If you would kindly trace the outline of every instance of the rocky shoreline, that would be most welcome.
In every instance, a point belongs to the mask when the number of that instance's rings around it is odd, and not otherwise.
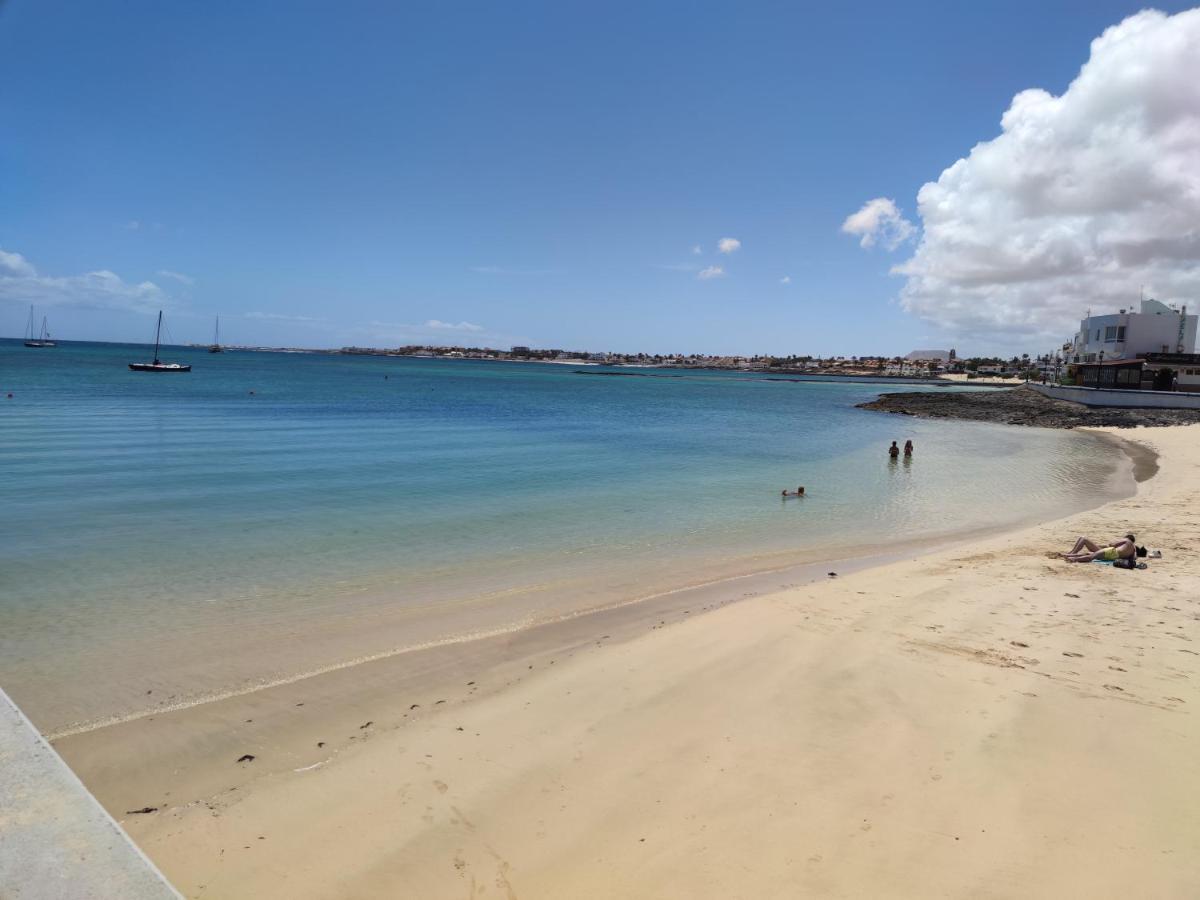
[[[984,421],[1006,424],[1067,429],[1084,426],[1124,427],[1181,425],[1200,422],[1200,410],[1133,409],[1123,408],[1091,408],[1066,401],[1052,399],[1023,386],[1014,388],[979,391],[956,391],[883,393],[876,400],[858,405],[858,408],[929,418],[947,418]]]

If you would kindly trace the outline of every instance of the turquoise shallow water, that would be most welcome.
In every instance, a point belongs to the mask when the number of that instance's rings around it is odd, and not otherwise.
[[[146,683],[183,698],[437,637],[450,628],[491,627],[622,600],[690,581],[891,545],[898,540],[953,535],[1071,511],[1112,487],[1121,453],[1093,436],[971,423],[925,422],[854,409],[881,389],[870,385],[770,381],[740,374],[648,372],[676,377],[596,377],[568,366],[171,349],[163,358],[195,364],[190,375],[131,374],[124,363],[146,356],[145,347],[75,344],[36,352],[6,340],[0,346],[0,679],[47,727],[133,711]],[[888,463],[885,446],[910,437],[918,449],[911,465]],[[778,491],[802,482],[811,496],[782,503]]]

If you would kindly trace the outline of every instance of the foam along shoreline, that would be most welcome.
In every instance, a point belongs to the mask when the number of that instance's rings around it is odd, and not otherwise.
[[[1200,543],[1200,525],[1190,511],[1200,497],[1200,427],[1132,432],[1163,467],[1135,496],[1061,520],[860,571],[729,602],[729,589],[652,621],[623,610],[601,614],[565,644],[539,628],[496,640],[494,659],[445,647],[398,668],[374,663],[244,697],[65,738],[55,746],[179,888],[236,897],[379,895],[402,888],[417,897],[461,896],[470,885],[505,885],[518,896],[705,896],[837,893],[912,896],[972,894],[986,884],[995,896],[1182,895],[1200,880],[1200,824],[1187,800],[1200,772],[1192,750],[1200,731],[1189,709],[1200,702],[1200,567],[1188,553]],[[1166,556],[1131,574],[1047,559],[1079,533],[1106,535],[1132,529]]]

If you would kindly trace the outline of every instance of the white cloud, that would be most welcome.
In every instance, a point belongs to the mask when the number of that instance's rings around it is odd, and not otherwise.
[[[189,286],[194,285],[194,278],[185,274],[168,270],[160,270],[156,273],[160,276],[178,281]]]
[[[0,249],[0,277],[31,277],[37,275],[34,267],[25,260],[21,254],[6,252]]]
[[[779,283],[782,285],[786,285],[790,284],[792,279],[790,275],[785,275],[780,279]]]
[[[489,265],[472,266],[471,271],[482,274],[505,275],[522,276],[551,274],[557,270],[551,269],[530,269],[510,268],[501,266]]]
[[[141,222],[138,220],[129,220],[124,227],[126,230],[135,231],[140,230],[141,226]]]
[[[878,241],[888,250],[893,250],[913,236],[916,230],[915,226],[903,216],[900,210],[892,199],[880,197],[869,201],[857,212],[847,217],[840,228],[844,233],[860,236],[860,246],[867,248],[873,247]]]
[[[374,320],[354,329],[353,341],[368,346],[395,346],[407,344],[426,344],[434,346],[450,346],[461,345],[505,347],[515,344],[529,344],[532,340],[526,336],[498,333],[468,322],[448,323],[432,319],[423,324],[399,323]]]
[[[703,269],[697,274],[697,278],[703,280],[708,280],[725,276],[723,267],[716,265],[711,265]]]
[[[719,252],[725,254],[731,254],[740,249],[742,245],[739,239],[727,237],[719,240],[717,246]]]
[[[1143,11],[1110,28],[1092,43],[1090,58],[1061,97],[1034,88],[1017,94],[1002,119],[1002,134],[978,145],[918,192],[918,209],[924,234],[912,258],[893,270],[908,277],[899,297],[904,308],[950,332],[966,336],[1065,339],[1088,307],[1098,311],[1133,304],[1142,285],[1159,300],[1197,303],[1200,293],[1200,9],[1169,16],[1157,11]]]
[[[318,323],[328,321],[324,318],[274,313],[259,311],[251,311],[243,314],[243,317],[249,319],[298,323]]]
[[[171,298],[157,285],[149,281],[137,283],[126,282],[110,270],[99,270],[72,276],[50,276],[38,274],[34,266],[17,253],[0,250],[0,301],[31,303],[41,306],[72,306],[82,308],[147,312],[171,306]]]
[[[701,255],[703,251],[700,245],[694,245],[691,249],[691,253],[694,255]]]
[[[485,329],[479,325],[465,321],[457,323],[444,322],[436,319],[430,319],[425,323],[425,327],[437,330],[445,330],[469,332],[481,332]]]

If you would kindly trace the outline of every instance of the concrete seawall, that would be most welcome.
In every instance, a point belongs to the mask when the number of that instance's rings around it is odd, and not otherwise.
[[[1200,410],[1200,393],[1191,393],[1099,388],[1059,385],[1043,385],[1031,383],[1030,387],[1047,397],[1078,403],[1091,407],[1111,407]]]
[[[0,897],[4,900],[180,900],[180,896],[100,805],[13,702],[0,689]]]

